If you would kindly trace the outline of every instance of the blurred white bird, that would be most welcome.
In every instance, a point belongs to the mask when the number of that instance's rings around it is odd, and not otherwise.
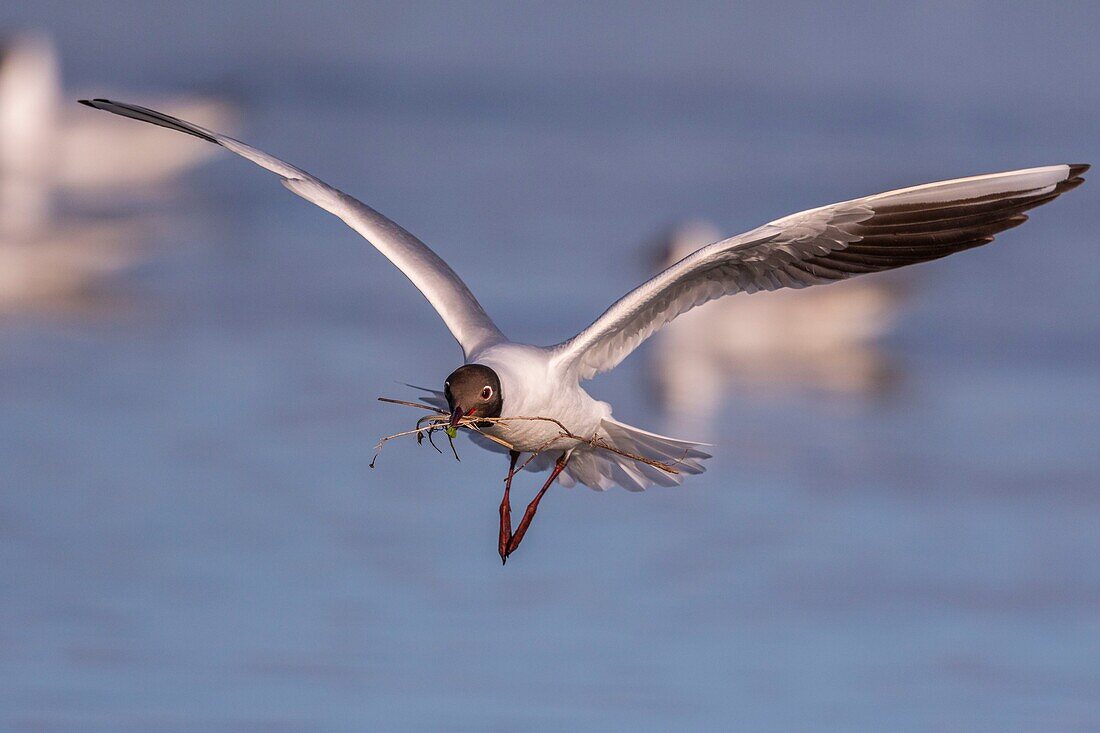
[[[9,41],[0,51],[0,237],[20,236],[43,228],[49,220],[52,207],[52,191],[57,175],[59,148],[57,135],[60,97],[57,62],[52,46],[44,36],[23,34]]]
[[[76,105],[64,102],[57,53],[47,35],[26,32],[9,39],[0,47],[0,268],[0,312],[77,296],[102,276],[128,266],[142,254],[135,240],[147,229],[148,221],[64,215],[62,201],[108,203],[117,196],[143,196],[209,157],[211,151],[144,130],[138,136],[100,118],[81,113]],[[175,97],[160,100],[166,108],[218,125],[235,126],[235,114],[229,103],[208,97]]]
[[[850,394],[879,392],[889,381],[892,371],[886,358],[873,343],[893,327],[904,290],[896,276],[848,280],[831,288],[784,289],[758,294],[752,298],[723,299],[703,305],[679,317],[658,335],[653,346],[651,367],[663,408],[673,424],[682,429],[704,430],[730,389],[742,389],[748,394],[805,391]],[[659,270],[670,266],[704,246],[722,238],[719,230],[707,221],[688,221],[675,227],[659,240]]]

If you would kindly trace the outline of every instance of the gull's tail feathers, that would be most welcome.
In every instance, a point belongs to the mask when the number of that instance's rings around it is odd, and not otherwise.
[[[651,486],[675,486],[680,484],[686,475],[700,474],[705,471],[702,461],[712,456],[699,448],[708,446],[703,443],[667,437],[624,424],[609,417],[601,421],[600,438],[618,450],[668,465],[676,473],[671,473],[628,456],[602,449],[582,447],[574,451],[569,463],[559,480],[565,487],[580,483],[600,492],[618,486],[631,491],[642,491]],[[553,456],[539,456],[545,466],[536,466],[537,458],[530,469],[548,468],[553,461]]]

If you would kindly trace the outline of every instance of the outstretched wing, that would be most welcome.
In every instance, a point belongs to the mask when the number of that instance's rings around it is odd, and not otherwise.
[[[434,252],[408,231],[366,205],[298,168],[234,139],[150,109],[104,99],[80,100],[81,104],[192,135],[225,148],[280,176],[284,186],[296,194],[337,216],[365,238],[405,274],[427,299],[440,315],[467,357],[488,346],[506,339],[456,273]]]
[[[887,270],[934,259],[991,242],[995,234],[1023,223],[1028,217],[1022,212],[1050,201],[1083,182],[1081,176],[1090,166],[1065,164],[964,178],[901,189],[793,214],[743,234],[700,248],[620,299],[577,336],[552,348],[557,365],[586,379],[615,367],[649,336],[678,315],[715,298],[737,293],[830,283],[864,273]]]

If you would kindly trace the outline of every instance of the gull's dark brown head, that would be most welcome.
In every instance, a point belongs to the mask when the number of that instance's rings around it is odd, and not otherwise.
[[[444,382],[444,392],[451,415],[450,424],[454,427],[464,417],[500,417],[502,410],[503,398],[500,381],[496,373],[488,367],[478,364],[467,364],[456,369]]]

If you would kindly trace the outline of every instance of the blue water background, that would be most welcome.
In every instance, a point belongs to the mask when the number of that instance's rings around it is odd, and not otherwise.
[[[522,549],[503,570],[494,549],[502,460],[465,444],[461,464],[409,442],[389,446],[371,471],[374,440],[408,425],[412,414],[374,398],[408,395],[398,382],[437,384],[461,357],[436,316],[393,268],[337,221],[283,191],[272,177],[228,155],[188,176],[159,207],[175,221],[149,261],[109,284],[117,307],[81,316],[13,315],[0,324],[0,729],[17,731],[669,730],[1079,731],[1100,729],[1100,202],[1095,182],[1048,207],[994,245],[921,268],[888,349],[904,376],[888,397],[855,400],[732,396],[709,439],[717,445],[708,472],[680,489],[633,494],[553,489]],[[1091,3],[850,5],[599,3],[510,4],[8,3],[0,22],[53,33],[70,89],[130,89],[133,99],[176,90],[225,94],[242,107],[242,136],[352,192],[420,235],[453,264],[510,336],[542,344],[568,337],[648,273],[642,243],[680,216],[707,216],[732,233],[802,208],[907,184],[980,172],[1100,157],[1100,6]],[[592,388],[623,420],[662,430],[642,351]]]

